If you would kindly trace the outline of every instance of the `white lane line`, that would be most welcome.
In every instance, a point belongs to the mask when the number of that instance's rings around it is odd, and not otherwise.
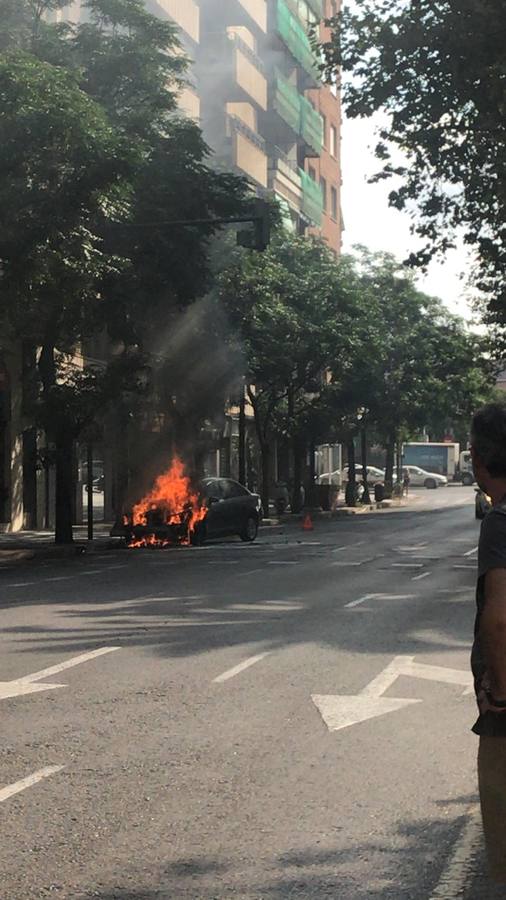
[[[371,562],[375,560],[381,558],[378,556],[374,556],[358,561],[333,561],[330,565],[334,567],[357,567]]]
[[[478,550],[478,545],[471,550],[463,554],[464,557],[468,557],[474,555]]]
[[[213,683],[222,683],[232,678],[246,669],[252,666],[266,657],[270,652],[265,652],[249,658],[241,663],[230,669],[213,679]]]
[[[94,575],[101,574],[103,570],[99,569],[101,570],[88,570],[80,572],[79,575],[86,576],[90,576]]]
[[[470,817],[466,823],[456,843],[452,854],[435,889],[430,895],[429,900],[459,900],[463,895],[467,886],[471,881],[477,853],[479,853],[483,839],[482,834],[482,827],[479,813],[474,806],[470,812]]]
[[[5,585],[6,588],[17,588],[36,585],[36,581],[26,581],[28,582],[23,582],[13,583]]]
[[[16,683],[24,684],[33,682],[59,673],[65,670],[76,666],[87,661],[115,651],[120,649],[120,647],[105,647],[79,655],[63,662],[20,678],[16,679]]]
[[[242,576],[247,576],[251,575],[264,571],[263,569],[258,568],[256,569],[250,570],[244,573],[238,573]]]
[[[454,569],[466,569],[476,571],[477,569],[475,565],[455,564],[451,567]]]
[[[417,545],[407,546],[400,546],[396,549],[403,552],[414,552],[425,549],[428,545],[428,542],[425,542]]]
[[[410,580],[415,581],[416,581],[424,579],[430,575],[431,575],[431,572],[424,572],[420,574],[415,576]]]
[[[459,593],[472,593],[475,589],[472,587],[468,587],[464,588],[460,587],[449,589],[440,589],[436,590],[437,594],[449,595],[453,595]]]
[[[3,802],[16,794],[36,784],[40,781],[60,771],[65,767],[61,766],[48,766],[12,784],[8,785],[0,790],[0,803]]]
[[[347,546],[343,546],[335,548],[332,551],[332,553],[335,553],[343,551],[347,549],[349,545],[345,545]]]
[[[106,574],[107,572],[115,570],[122,569],[128,566],[128,563],[121,563],[123,564],[119,564],[111,566],[104,567],[102,571]]]
[[[73,573],[72,575],[49,577],[42,579],[42,581],[47,582],[57,582],[71,579],[77,576]]]
[[[423,568],[423,563],[392,563],[391,568],[395,568],[418,569]]]
[[[402,600],[413,599],[418,595],[412,594],[408,594],[398,595],[378,593],[368,594],[358,599],[345,604],[345,608],[354,608],[371,599],[395,600],[397,599]]]

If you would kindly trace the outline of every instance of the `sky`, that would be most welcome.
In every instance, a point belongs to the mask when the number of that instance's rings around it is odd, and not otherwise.
[[[420,240],[410,233],[411,220],[409,214],[388,207],[388,195],[392,187],[387,180],[376,184],[368,184],[368,178],[377,171],[380,165],[374,156],[375,126],[372,120],[350,120],[344,116],[342,139],[342,158],[343,180],[342,206],[345,228],[343,239],[343,251],[351,251],[353,244],[362,244],[371,249],[391,252],[399,259],[405,259],[409,252],[420,247]],[[426,276],[420,275],[417,283],[421,289],[432,295],[440,297],[449,308],[466,319],[470,319],[470,309],[465,299],[466,287],[465,278],[470,274],[470,264],[464,248],[460,247],[449,255],[444,262],[433,262]]]

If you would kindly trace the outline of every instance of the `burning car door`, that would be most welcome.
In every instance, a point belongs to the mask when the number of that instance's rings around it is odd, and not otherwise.
[[[208,508],[208,512],[205,520],[207,533],[210,537],[227,532],[227,516],[226,505],[221,480],[217,479],[213,479],[206,482],[204,486],[204,492]]]

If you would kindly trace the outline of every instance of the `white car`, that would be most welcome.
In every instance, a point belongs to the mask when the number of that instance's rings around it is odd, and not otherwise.
[[[367,466],[367,477],[368,483],[373,484],[380,482],[380,483],[384,483],[385,475],[385,471],[374,466]],[[355,465],[356,481],[362,481],[363,469],[361,462]],[[342,478],[343,483],[348,481],[348,472],[349,468],[347,464],[343,468]]]
[[[444,476],[437,473],[432,473],[413,465],[406,465],[401,468],[408,470],[410,478],[410,486],[418,487],[422,486],[429,489],[434,489],[448,484],[448,479]]]

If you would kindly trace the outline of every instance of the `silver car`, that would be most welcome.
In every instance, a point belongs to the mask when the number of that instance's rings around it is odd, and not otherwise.
[[[444,476],[439,474],[426,471],[417,466],[411,465],[403,465],[403,471],[407,469],[410,477],[410,486],[417,487],[424,487],[428,489],[434,489],[448,484],[448,479]]]

